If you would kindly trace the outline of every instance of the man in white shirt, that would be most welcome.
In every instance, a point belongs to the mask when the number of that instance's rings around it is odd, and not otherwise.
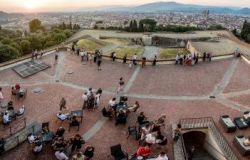
[[[2,88],[0,86],[0,106],[2,104],[4,97],[3,98]]]
[[[11,122],[9,114],[6,112],[5,112],[3,116],[3,123],[5,124],[9,124]]]
[[[112,98],[109,102],[110,103],[108,103],[111,108],[115,107],[116,103],[116,98]]]
[[[68,160],[69,159],[62,150],[58,151],[57,152],[56,150],[55,155],[57,159],[58,160]]]
[[[87,102],[88,98],[87,93],[86,91],[82,96],[82,98],[84,102],[83,103],[83,108],[82,106],[83,109],[87,107]]]
[[[134,54],[132,60],[134,65],[138,64],[136,63],[137,57],[137,56],[138,55]]]
[[[91,96],[92,92],[92,88],[89,88],[88,92],[87,90],[87,97]]]
[[[156,139],[155,135],[152,134],[154,133],[150,133],[146,135],[145,141],[149,144],[156,144]]]

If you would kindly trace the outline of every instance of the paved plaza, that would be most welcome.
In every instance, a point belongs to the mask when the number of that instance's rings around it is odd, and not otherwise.
[[[123,77],[125,81],[125,88],[123,94],[129,97],[128,102],[131,106],[135,101],[139,101],[141,107],[138,111],[143,111],[150,120],[155,120],[162,114],[168,115],[165,130],[168,140],[168,145],[162,150],[166,151],[170,159],[173,159],[173,142],[171,137],[172,133],[171,125],[178,123],[180,119],[185,118],[212,117],[216,123],[221,133],[225,136],[227,141],[235,153],[242,160],[246,160],[250,157],[242,157],[233,144],[233,139],[235,135],[242,134],[246,136],[250,136],[250,130],[237,130],[234,134],[226,133],[218,122],[221,115],[227,114],[231,117],[235,117],[242,116],[244,111],[250,110],[250,69],[249,64],[242,59],[232,58],[218,60],[207,63],[200,62],[198,65],[192,66],[166,65],[146,66],[146,68],[140,68],[140,66],[129,68],[128,64],[123,64],[118,62],[112,63],[108,60],[104,60],[102,66],[102,70],[98,71],[95,63],[81,63],[79,57],[68,52],[61,51],[59,54],[58,64],[54,64],[54,53],[43,57],[43,61],[52,66],[48,69],[27,78],[23,79],[10,68],[0,71],[0,86],[3,87],[3,93],[6,99],[13,100],[15,106],[20,106],[24,104],[26,107],[25,116],[28,124],[36,121],[40,123],[49,121],[51,130],[55,131],[61,124],[57,120],[56,115],[59,110],[59,103],[62,97],[65,97],[67,101],[67,111],[81,109],[82,105],[82,100],[81,95],[90,87],[95,89],[102,88],[103,92],[101,99],[99,109],[92,111],[84,110],[84,118],[79,131],[66,131],[66,137],[71,137],[77,133],[81,134],[87,142],[95,147],[95,153],[94,160],[107,160],[111,159],[110,152],[110,146],[121,143],[123,149],[130,154],[135,153],[138,147],[138,142],[133,138],[126,138],[127,126],[135,124],[138,113],[131,113],[128,118],[128,122],[126,126],[115,126],[114,122],[103,117],[100,112],[103,107],[108,105],[108,101],[116,95],[116,91],[118,86],[119,78]],[[1,156],[0,160],[28,160],[32,159],[45,160],[51,160],[55,159],[54,154],[49,148],[45,149],[42,154],[36,157],[32,153],[32,149],[29,144],[25,143]],[[20,100],[16,99],[11,96],[11,87],[17,83],[19,83],[29,90],[26,98]],[[159,149],[153,148],[154,153],[160,153]],[[34,93],[34,89],[42,90],[38,93]],[[67,122],[61,125],[67,129]],[[210,100],[210,96],[216,97]]]

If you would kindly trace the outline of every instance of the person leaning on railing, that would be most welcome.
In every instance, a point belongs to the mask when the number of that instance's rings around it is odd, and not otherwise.
[[[174,141],[177,141],[182,133],[182,129],[181,124],[177,124],[177,127],[174,131]]]

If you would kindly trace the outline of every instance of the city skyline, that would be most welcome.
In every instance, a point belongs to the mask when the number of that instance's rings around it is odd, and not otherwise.
[[[8,12],[43,12],[50,11],[48,12],[57,11],[65,11],[63,10],[72,11],[77,10],[81,8],[91,8],[109,6],[121,5],[128,6],[134,6],[149,3],[155,2],[159,2],[159,0],[138,0],[135,2],[131,0],[125,0],[127,1],[121,0],[77,0],[71,1],[73,0],[27,0],[23,1],[17,0],[0,0],[1,6],[0,5],[0,10]],[[214,6],[221,6],[242,7],[250,7],[250,2],[248,2],[244,0],[237,0],[239,1],[231,0],[222,0],[218,2],[217,0],[170,0],[168,1],[163,1],[166,2],[173,2],[189,4],[205,5]]]

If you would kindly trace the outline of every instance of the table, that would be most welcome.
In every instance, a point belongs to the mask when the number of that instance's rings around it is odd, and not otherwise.
[[[116,107],[117,112],[119,110],[127,110],[128,108],[129,107],[125,104],[120,105],[122,104],[120,104],[117,104]]]
[[[222,117],[221,115],[220,122],[225,130],[227,131],[225,132],[229,132],[228,133],[236,131],[236,127],[232,120],[231,119],[228,115],[223,115]]]
[[[81,118],[81,122],[82,122],[83,116],[83,111],[81,110],[74,110],[76,111],[71,111],[70,116],[71,117],[76,116],[77,118]]]
[[[245,129],[249,126],[248,125],[244,120],[243,118],[239,117],[235,118],[234,121],[235,123],[239,129]]]

